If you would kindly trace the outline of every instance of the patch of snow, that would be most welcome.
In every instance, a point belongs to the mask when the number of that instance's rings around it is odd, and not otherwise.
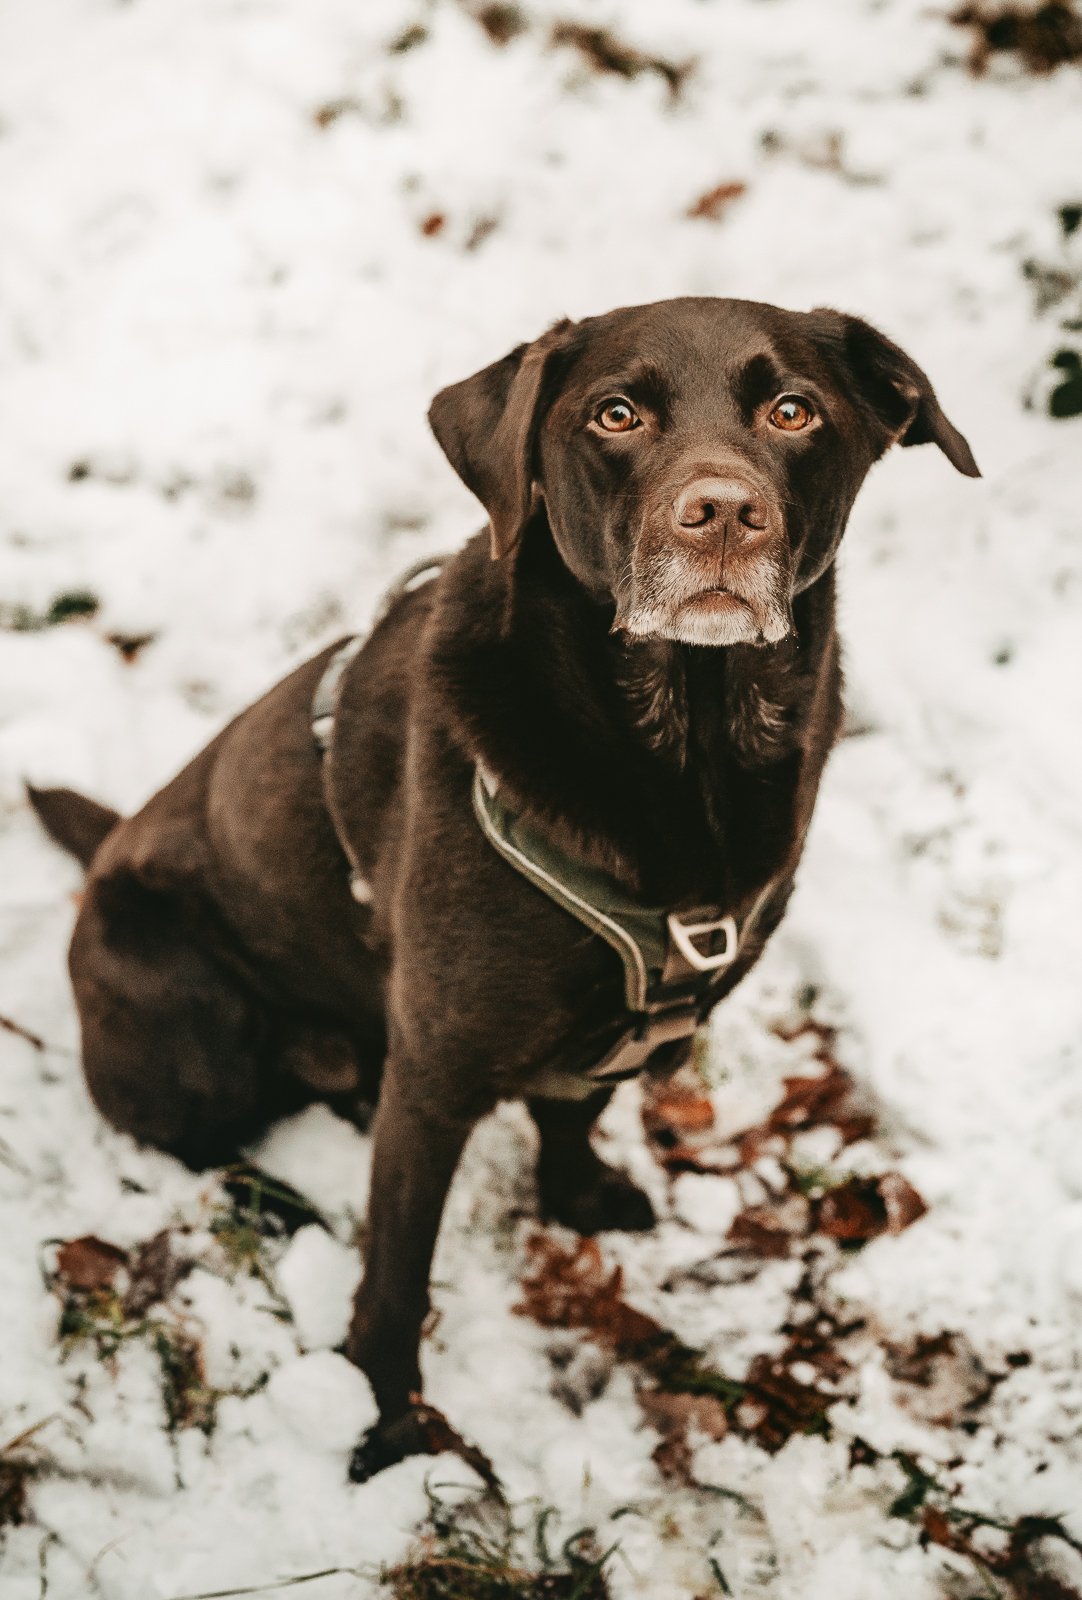
[[[350,1307],[361,1274],[358,1253],[335,1240],[322,1228],[314,1224],[299,1229],[277,1266],[276,1280],[289,1306],[302,1347],[308,1350],[339,1345],[348,1330]]]

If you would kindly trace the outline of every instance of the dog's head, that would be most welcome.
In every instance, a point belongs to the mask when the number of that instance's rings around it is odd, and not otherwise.
[[[566,322],[434,398],[429,421],[449,461],[489,514],[493,556],[507,556],[541,504],[563,562],[594,597],[615,607],[614,626],[636,635],[707,645],[776,642],[790,632],[793,596],[819,578],[833,559],[857,491],[869,467],[892,444],[936,443],[960,473],[980,475],[969,446],[943,413],[927,376],[902,350],[862,320],[829,310],[795,313],[757,302],[688,297],[616,311],[577,323]]]

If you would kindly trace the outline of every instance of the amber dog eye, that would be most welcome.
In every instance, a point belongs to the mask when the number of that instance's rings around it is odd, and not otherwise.
[[[806,427],[813,419],[813,412],[809,403],[797,395],[788,395],[781,398],[772,409],[769,418],[772,425],[784,431],[798,431]]]
[[[640,420],[630,403],[623,399],[618,398],[607,401],[596,414],[596,422],[607,431],[618,433],[626,432],[640,425]]]

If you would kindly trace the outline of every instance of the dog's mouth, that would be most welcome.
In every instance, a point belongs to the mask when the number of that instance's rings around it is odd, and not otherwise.
[[[619,613],[616,625],[633,635],[657,637],[697,645],[719,646],[748,643],[757,644],[779,641],[790,629],[788,609],[764,584],[764,592],[758,596],[743,594],[726,584],[716,582],[704,587],[699,586],[680,592],[683,585],[657,586],[642,586],[630,605]]]
[[[688,597],[679,609],[693,609],[699,613],[726,616],[742,610],[750,613],[752,608],[748,600],[726,587],[718,586],[705,589]]]

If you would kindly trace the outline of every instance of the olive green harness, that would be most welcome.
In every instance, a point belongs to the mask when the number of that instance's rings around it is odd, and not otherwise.
[[[605,1086],[639,1074],[659,1047],[691,1038],[711,1006],[716,985],[737,960],[775,885],[768,885],[742,923],[713,905],[678,912],[643,904],[607,874],[564,850],[546,830],[517,814],[502,800],[497,783],[482,764],[477,764],[472,789],[474,812],[489,842],[511,866],[570,915],[608,943],[623,963],[626,1018],[618,1039],[596,1063],[575,1071],[557,1067],[543,1069],[530,1085],[530,1092],[564,1098],[582,1098]]]

